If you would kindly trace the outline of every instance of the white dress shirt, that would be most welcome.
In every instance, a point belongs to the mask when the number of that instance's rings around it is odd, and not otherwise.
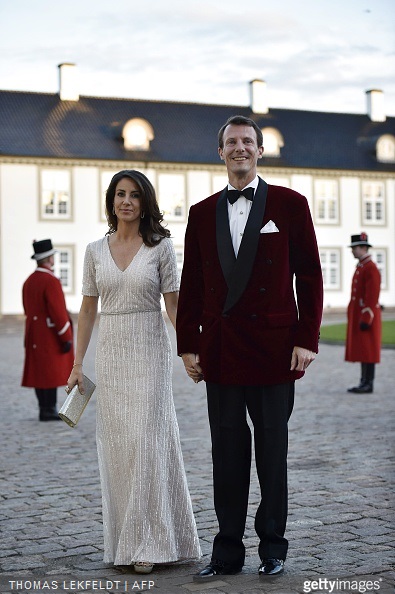
[[[240,246],[252,204],[252,202],[241,195],[234,204],[230,204],[228,200],[228,214],[231,237],[235,254],[237,257]],[[259,182],[258,176],[256,176],[254,180],[247,185],[243,190],[244,190],[248,187],[253,187],[255,192]],[[228,183],[228,190],[233,190],[237,189]]]

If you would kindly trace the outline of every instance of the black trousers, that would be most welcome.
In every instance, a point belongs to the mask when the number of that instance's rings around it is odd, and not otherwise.
[[[52,408],[56,407],[57,399],[57,388],[42,389],[35,388],[35,392],[37,397],[40,408]]]
[[[361,363],[361,379],[360,383],[363,384],[369,383],[373,384],[375,375],[375,363]]]
[[[293,408],[294,396],[294,382],[269,386],[229,386],[207,383],[208,410],[212,444],[214,504],[219,526],[219,531],[214,540],[212,558],[241,567],[244,563],[245,555],[245,547],[243,543],[249,495],[252,444],[251,433],[247,420],[247,410],[254,428],[255,459],[261,494],[261,500],[255,516],[255,529],[259,538],[259,555],[261,559],[273,557],[285,560],[289,542],[284,538],[288,507],[287,471],[288,431],[287,424]]]

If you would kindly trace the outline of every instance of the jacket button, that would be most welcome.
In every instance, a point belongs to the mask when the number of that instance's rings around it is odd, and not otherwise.
[[[38,319],[37,316],[34,316],[33,319],[35,321]]]
[[[36,348],[36,344],[35,344],[32,345],[34,350]]]
[[[229,314],[225,313],[223,313],[222,316],[224,318],[229,318]]]
[[[256,319],[258,317],[257,314],[253,314],[249,317],[251,317],[251,319]]]
[[[272,260],[271,259],[267,259],[267,264],[270,265],[272,264]]]
[[[262,287],[262,288],[259,289],[260,294],[261,293],[263,293],[267,290],[266,289]]]
[[[210,290],[213,294],[215,292],[215,288],[213,287],[211,287]]]

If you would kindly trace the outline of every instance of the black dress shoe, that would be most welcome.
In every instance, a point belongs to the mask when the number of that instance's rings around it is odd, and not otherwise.
[[[204,569],[194,576],[194,581],[208,581],[216,579],[224,575],[234,575],[242,571],[242,566],[237,566],[217,560],[212,560]]]
[[[280,559],[273,558],[263,559],[260,566],[258,572],[260,576],[273,575],[279,574],[279,573],[283,572],[284,568],[284,561]]]
[[[40,408],[39,419],[41,421],[56,421],[61,420],[55,407],[42,407]]]
[[[373,393],[373,386],[369,381],[368,383],[362,384],[358,386],[351,388],[347,390],[348,392],[353,393],[362,394]]]

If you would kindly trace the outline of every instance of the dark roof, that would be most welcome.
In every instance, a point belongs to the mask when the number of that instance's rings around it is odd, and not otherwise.
[[[79,101],[62,101],[57,94],[5,91],[0,91],[0,155],[110,160],[128,160],[204,164],[220,164],[217,152],[217,130],[231,115],[239,114],[253,118],[261,128],[268,126],[276,128],[283,135],[284,143],[280,158],[265,157],[261,163],[278,167],[315,168],[384,171],[395,171],[395,163],[378,163],[375,156],[375,141],[383,134],[395,134],[395,117],[388,117],[385,122],[372,122],[367,115],[318,112],[286,109],[270,109],[267,115],[254,114],[249,107],[92,97],[80,97]],[[155,137],[148,152],[124,150],[121,134],[124,124],[133,117],[143,118],[153,126]]]

